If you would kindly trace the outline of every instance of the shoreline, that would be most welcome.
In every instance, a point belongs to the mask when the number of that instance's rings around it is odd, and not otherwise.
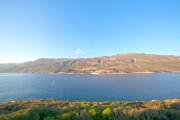
[[[36,72],[0,72],[0,74],[48,74],[52,75],[50,74],[59,75],[121,75],[136,74],[150,74],[163,73],[161,74],[166,73],[180,73],[180,71],[170,71],[166,72],[162,71],[159,71],[155,72],[126,72],[112,73],[94,73],[96,72],[88,73],[72,73],[74,72],[70,73],[62,72],[58,73],[54,73],[50,72],[51,73]]]
[[[45,74],[66,74],[64,75],[68,74],[66,75],[70,74],[74,74],[77,75],[75,74],[79,75],[77,74],[82,75],[121,75],[134,74],[148,74],[161,73],[180,73],[180,71],[170,71],[166,72],[162,71],[157,71],[159,72],[126,72],[112,73],[94,73],[96,72],[88,73],[67,73],[63,72],[59,73],[42,73]]]
[[[9,103],[22,102],[35,102],[39,101],[37,102],[44,101],[54,101],[67,102],[71,102],[69,103],[73,102],[71,103],[78,102],[84,102],[91,103],[95,102],[99,103],[104,102],[106,103],[117,102],[134,103],[139,102],[156,102],[154,101],[163,102],[170,102],[168,101],[175,102],[180,102],[180,98],[174,98],[160,99],[144,100],[134,100],[130,101],[126,100],[101,100],[103,101],[95,100],[91,101],[85,100],[73,100],[57,99],[54,98],[50,99],[30,99],[24,100],[26,99],[20,100],[15,100],[3,101],[5,102],[0,101],[0,105],[3,104]]]

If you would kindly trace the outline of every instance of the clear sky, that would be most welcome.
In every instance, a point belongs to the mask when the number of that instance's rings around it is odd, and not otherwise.
[[[180,55],[180,0],[56,0],[0,0],[0,63],[15,62],[22,62],[42,58],[57,58],[66,57],[70,58],[83,57],[90,57],[107,55],[111,55],[119,53],[130,53],[135,52],[159,54],[167,54]]]

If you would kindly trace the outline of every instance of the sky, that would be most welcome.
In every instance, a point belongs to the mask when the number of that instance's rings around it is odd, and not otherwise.
[[[0,63],[18,63],[41,58],[77,58],[84,57],[82,58],[129,53],[146,53],[167,55],[180,55],[180,0],[0,0]]]

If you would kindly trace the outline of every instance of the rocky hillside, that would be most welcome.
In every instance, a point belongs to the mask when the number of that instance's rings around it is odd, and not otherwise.
[[[145,72],[173,72],[180,71],[180,56],[165,56],[161,55],[141,54],[125,54],[121,55],[107,56],[102,57],[90,58],[68,59],[40,59],[35,61],[27,62],[19,64],[0,64],[0,72],[11,72],[42,73],[87,73],[91,74],[116,73],[124,73]]]

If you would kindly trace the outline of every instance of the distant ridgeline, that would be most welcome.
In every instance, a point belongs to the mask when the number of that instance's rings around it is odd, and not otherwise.
[[[75,73],[82,74],[80,73],[89,74],[113,74],[134,73],[141,73],[162,72],[179,72],[180,70],[180,56],[165,56],[161,55],[141,54],[123,54],[121,55],[107,56],[91,58],[66,59],[65,58],[61,59],[39,59],[35,61],[33,61],[17,64],[0,64],[0,72],[12,72],[33,73],[55,73],[59,74],[68,73]]]

